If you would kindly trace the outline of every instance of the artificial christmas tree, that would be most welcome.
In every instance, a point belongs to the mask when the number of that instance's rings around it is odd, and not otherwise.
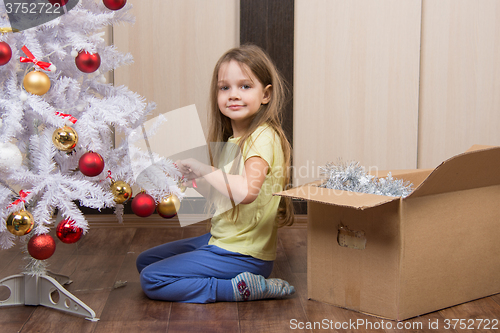
[[[106,26],[122,22],[133,22],[133,18],[128,12],[130,5],[111,10],[100,0],[64,1],[49,1],[54,10],[58,8],[63,13],[50,19],[18,15],[14,17],[12,2],[0,2],[1,53],[0,66],[0,156],[14,156],[7,159],[0,159],[0,248],[6,249],[18,242],[25,244],[35,254],[22,274],[3,279],[0,283],[11,290],[11,298],[0,302],[0,306],[18,304],[44,305],[96,319],[93,311],[59,285],[69,279],[54,274],[48,276],[44,259],[49,257],[55,245],[46,237],[51,228],[56,228],[55,213],[72,224],[64,227],[85,234],[89,229],[88,223],[78,206],[84,206],[96,209],[114,206],[119,222],[123,212],[122,199],[130,199],[132,192],[118,191],[116,184],[138,185],[157,201],[171,195],[182,199],[183,194],[177,185],[181,176],[172,161],[164,159],[150,151],[146,152],[129,146],[127,139],[113,147],[115,130],[127,137],[138,129],[144,130],[143,123],[154,108],[154,103],[147,104],[142,97],[122,86],[116,87],[103,81],[103,74],[118,67],[132,62],[132,56],[120,54],[113,45],[106,45],[102,31]],[[17,224],[8,218],[23,211],[32,216],[33,226],[27,220]],[[56,304],[44,293],[55,288],[67,296]],[[50,4],[45,0],[37,0],[38,5]],[[139,178],[135,170],[143,170]],[[42,23],[36,26],[28,20]],[[17,1],[29,5],[31,1]]]

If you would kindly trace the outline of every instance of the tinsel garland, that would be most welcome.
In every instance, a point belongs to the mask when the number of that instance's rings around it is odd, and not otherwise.
[[[360,166],[359,162],[352,161],[348,163],[339,161],[337,164],[331,162],[320,168],[320,174],[327,179],[322,183],[321,187],[332,189],[372,194],[406,198],[413,190],[413,184],[408,181],[393,178],[391,172],[384,178],[378,178],[366,172],[364,167]]]

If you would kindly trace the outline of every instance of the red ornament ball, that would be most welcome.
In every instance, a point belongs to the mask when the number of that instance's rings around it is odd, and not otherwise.
[[[103,0],[104,5],[109,9],[112,10],[118,10],[124,7],[127,1],[125,0]]]
[[[61,6],[65,6],[68,2],[70,0],[49,0],[49,2],[53,5],[57,4]]]
[[[87,176],[92,177],[99,175],[103,171],[104,167],[104,162],[100,154],[91,151],[82,155],[79,160],[79,169],[83,174]]]
[[[2,66],[8,63],[10,60],[12,56],[12,50],[7,42],[0,42],[0,66]]]
[[[150,195],[146,193],[143,192],[136,195],[132,201],[131,206],[132,210],[137,216],[144,217],[151,216],[149,215],[153,214],[156,208],[156,203],[153,197]]]
[[[51,257],[55,251],[56,244],[54,240],[51,236],[47,234],[41,235],[36,235],[31,238],[28,243],[28,251],[30,255],[34,258],[38,260],[43,260],[47,259]]]
[[[84,230],[74,225],[74,221],[69,219],[65,219],[60,221],[57,227],[56,232],[57,237],[64,243],[69,244],[74,243],[81,239]]]
[[[101,60],[99,54],[97,53],[92,54],[85,51],[80,51],[78,55],[75,59],[75,63],[78,69],[83,72],[86,73],[91,73],[96,71],[100,66]]]

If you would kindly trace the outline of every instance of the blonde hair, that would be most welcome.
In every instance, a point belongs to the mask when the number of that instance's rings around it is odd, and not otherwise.
[[[266,124],[275,131],[280,139],[285,161],[281,182],[282,188],[286,189],[290,181],[291,146],[286,137],[282,128],[282,115],[286,102],[287,88],[283,78],[266,52],[256,45],[247,44],[229,50],[219,59],[214,69],[210,89],[209,133],[208,138],[208,143],[225,143],[233,134],[230,118],[222,114],[218,105],[218,76],[221,65],[233,60],[239,63],[244,71],[248,68],[264,87],[271,85],[271,97],[269,103],[261,105],[254,117],[246,133],[241,136],[238,145],[241,151],[253,132],[261,125]],[[277,218],[279,226],[292,225],[294,221],[294,212],[291,198],[281,196]],[[220,149],[210,149],[210,157],[212,165],[217,167],[216,163],[219,159]]]

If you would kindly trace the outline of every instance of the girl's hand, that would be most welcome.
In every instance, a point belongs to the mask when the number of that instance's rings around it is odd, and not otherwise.
[[[190,159],[180,160],[176,162],[179,169],[187,181],[196,179],[201,180],[202,176],[206,182],[216,190],[232,200],[236,203],[240,203],[247,204],[253,202],[257,197],[268,172],[269,167],[266,161],[258,156],[254,156],[245,161],[243,175],[237,175],[225,174],[219,169],[217,170],[208,165],[202,163],[194,159]]]
[[[194,159],[190,158],[191,159],[180,160],[175,162],[177,166],[182,174],[188,181],[193,179],[202,177],[208,173],[212,171],[211,167],[200,162]]]

